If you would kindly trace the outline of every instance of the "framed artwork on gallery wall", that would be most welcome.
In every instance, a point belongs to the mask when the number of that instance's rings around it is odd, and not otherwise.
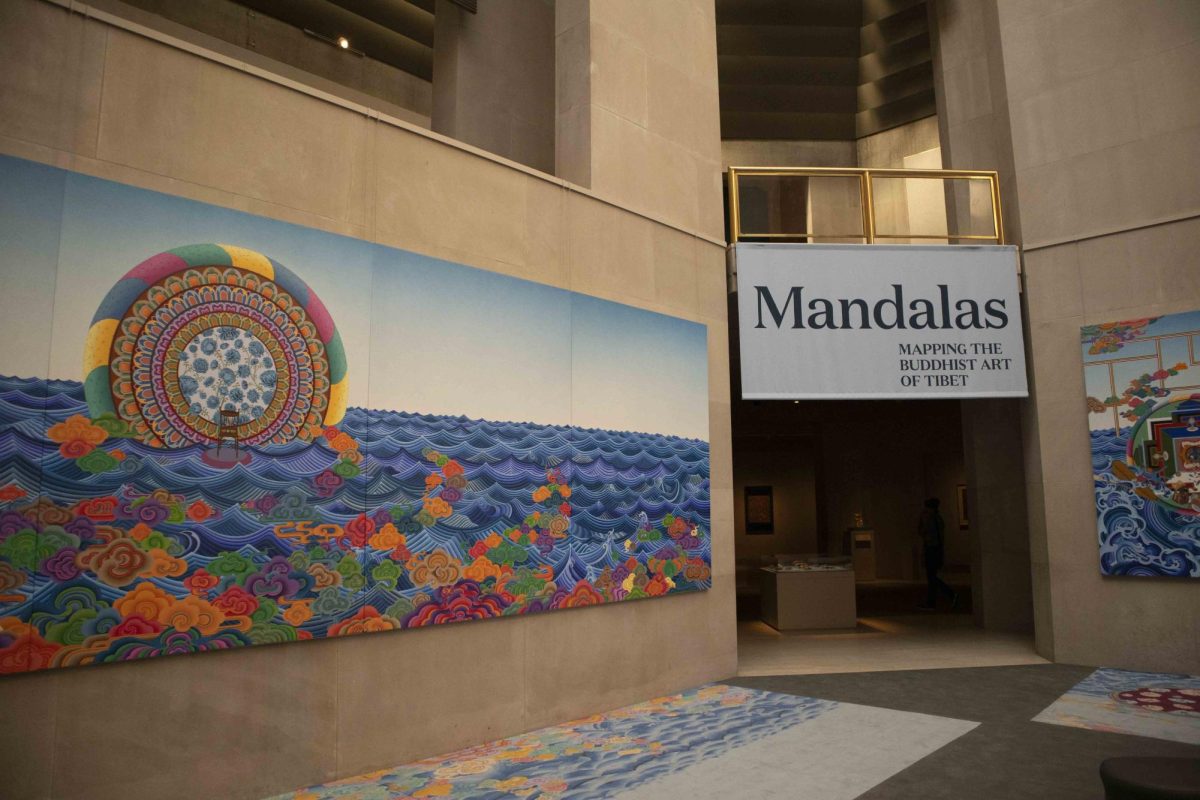
[[[773,501],[772,486],[745,486],[744,497],[746,521],[746,533],[751,534],[773,534]]]
[[[1200,579],[1200,411],[1200,361],[1197,357],[1200,334],[1200,309],[1186,312],[1082,326],[1080,343],[1085,391],[1076,413],[1087,419],[1090,436],[1092,473],[1089,482],[1093,491],[1100,572],[1105,576]]]
[[[956,489],[958,518],[958,527],[962,530],[967,530],[970,526],[969,522],[967,492],[967,488],[965,484],[958,484]]]

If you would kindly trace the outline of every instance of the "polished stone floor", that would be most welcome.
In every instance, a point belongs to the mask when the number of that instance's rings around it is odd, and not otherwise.
[[[1116,756],[1171,756],[1200,758],[1200,747],[1141,736],[1062,726],[1032,720],[1093,673],[1093,668],[1051,664],[1017,666],[737,678],[731,684],[783,693],[975,721],[980,725],[862,794],[862,800],[917,798],[929,800],[1054,798],[1058,800],[1099,800],[1104,796],[1097,769],[1104,758]]]
[[[1175,756],[1200,758],[1200,747],[1161,739],[1035,721],[1095,676],[1091,667],[1044,664],[997,667],[744,677],[460,751],[280,796],[301,800],[394,800],[423,797],[560,800],[650,800],[661,797],[716,798],[821,798],[825,800],[916,798],[923,800],[1037,798],[1099,800],[1104,794],[1097,774],[1102,759],[1115,756]],[[1139,686],[1155,676],[1124,673]],[[1187,717],[1177,724],[1200,726],[1200,717]]]
[[[738,632],[739,676],[794,675],[1039,664],[1048,663],[1034,651],[1032,636],[986,631],[975,627],[969,614],[929,614],[860,618],[858,629],[845,631],[780,632],[760,621],[740,621]]]
[[[1200,758],[1200,746],[1152,738],[1143,725],[1137,735],[1065,725],[1053,710],[1098,681],[1106,688],[1176,686],[1185,700],[1194,685],[1179,677],[1053,664],[744,677],[447,754],[281,795],[277,800],[408,800],[426,797],[481,800],[652,800],[663,797],[712,798],[818,798],[825,800],[1054,798],[1058,800],[1098,800],[1104,795],[1097,772],[1103,759],[1115,756],[1176,756]],[[1200,714],[1170,718],[1175,733],[1200,727]]]

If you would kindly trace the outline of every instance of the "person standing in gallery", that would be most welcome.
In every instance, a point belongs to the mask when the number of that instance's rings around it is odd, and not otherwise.
[[[925,503],[918,524],[918,533],[922,541],[924,567],[927,580],[927,591],[925,603],[917,607],[922,610],[934,610],[939,591],[950,598],[952,608],[957,608],[958,596],[937,574],[944,564],[944,522],[939,512],[940,502],[938,498],[929,498]]]

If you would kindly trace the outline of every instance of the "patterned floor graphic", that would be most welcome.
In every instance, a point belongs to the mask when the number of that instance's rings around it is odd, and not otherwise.
[[[401,800],[411,798],[570,800],[630,800],[669,796],[700,798],[759,797],[796,797],[800,786],[806,796],[849,800],[974,728],[978,723],[721,685],[708,686],[453,753],[277,796],[294,800]]]
[[[1101,731],[1129,734],[1200,745],[1200,677],[1184,675],[1136,672],[1113,669],[1098,669],[1036,716],[1034,721]]]

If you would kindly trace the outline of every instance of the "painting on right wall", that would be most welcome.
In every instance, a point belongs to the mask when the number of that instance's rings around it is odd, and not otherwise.
[[[1170,315],[1085,326],[1081,330],[1101,568],[1104,575],[1200,578],[1200,310]]]

